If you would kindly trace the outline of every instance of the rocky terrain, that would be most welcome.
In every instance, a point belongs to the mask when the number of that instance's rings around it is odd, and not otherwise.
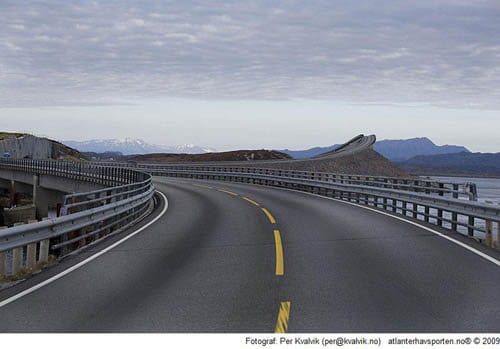
[[[13,159],[45,159],[68,160],[86,160],[89,158],[78,151],[51,139],[41,137],[37,137],[29,134],[19,133],[14,133],[0,132],[0,156],[8,156]]]
[[[302,171],[333,172],[338,173],[366,175],[389,176],[399,177],[404,176],[410,176],[409,174],[387,159],[378,153],[371,149],[366,149],[355,154],[334,158],[303,160],[281,163],[266,164],[258,163],[254,164],[250,163],[246,166],[251,166],[271,168],[277,168]]]

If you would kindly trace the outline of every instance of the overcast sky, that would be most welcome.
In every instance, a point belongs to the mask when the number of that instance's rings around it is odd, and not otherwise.
[[[500,2],[493,0],[346,1],[342,0],[183,1],[70,1],[37,1],[1,0],[0,8],[0,130],[19,130],[61,139],[122,138],[142,138],[149,142],[168,145],[190,143],[222,149],[239,148],[301,148],[342,142],[359,133],[376,134],[379,139],[427,136],[439,144],[452,143],[465,145],[474,151],[500,152]]]

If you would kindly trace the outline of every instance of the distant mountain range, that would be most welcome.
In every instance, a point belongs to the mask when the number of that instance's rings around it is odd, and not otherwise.
[[[500,153],[481,153],[461,152],[461,153],[420,156],[416,156],[403,162],[399,162],[397,165],[411,173],[419,174],[454,175],[492,176],[500,176]]]
[[[420,155],[434,155],[467,152],[471,152],[463,146],[451,145],[445,145],[439,146],[434,143],[428,138],[423,137],[421,138],[415,138],[403,140],[384,140],[376,142],[373,148],[379,153],[390,160],[398,162],[407,160]]]
[[[428,138],[422,137],[403,140],[387,140],[377,141],[374,146],[374,149],[383,156],[392,161],[399,162],[407,160],[415,156],[422,155],[431,155],[466,152],[470,151],[463,146],[447,145],[439,146],[435,144]],[[317,147],[304,150],[296,150],[296,151],[287,149],[279,151],[289,155],[296,159],[306,158],[315,156],[325,152],[331,151],[340,146],[340,144],[336,144],[328,147]]]
[[[120,153],[124,155],[146,154],[157,153],[175,153],[198,154],[206,153],[215,151],[214,149],[206,148],[191,144],[172,146],[167,146],[151,144],[139,139],[126,138],[124,139],[98,139],[86,141],[61,141],[66,145],[82,152],[104,153],[109,152]]]

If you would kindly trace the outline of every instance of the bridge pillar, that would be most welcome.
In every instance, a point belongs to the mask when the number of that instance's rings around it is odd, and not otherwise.
[[[50,209],[56,210],[62,204],[65,193],[60,192],[55,190],[50,190],[40,186],[40,180],[39,175],[34,175],[33,182],[33,202],[35,206],[36,212],[36,218],[40,220],[41,219],[47,217]]]
[[[14,207],[16,205],[16,201],[17,197],[15,187],[15,181],[13,180],[10,181],[9,195],[9,199],[10,207]]]

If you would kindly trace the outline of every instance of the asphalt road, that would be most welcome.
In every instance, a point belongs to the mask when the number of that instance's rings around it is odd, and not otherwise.
[[[344,203],[292,191],[223,182],[207,182],[160,178],[155,186],[168,197],[168,211],[148,228],[82,267],[43,287],[0,308],[0,332],[273,332],[277,330],[292,332],[500,332],[500,267],[461,247],[423,229],[378,213]],[[138,228],[137,227],[66,259],[57,265],[9,289],[0,292],[0,302],[79,262]],[[499,259],[500,253],[489,252]]]

